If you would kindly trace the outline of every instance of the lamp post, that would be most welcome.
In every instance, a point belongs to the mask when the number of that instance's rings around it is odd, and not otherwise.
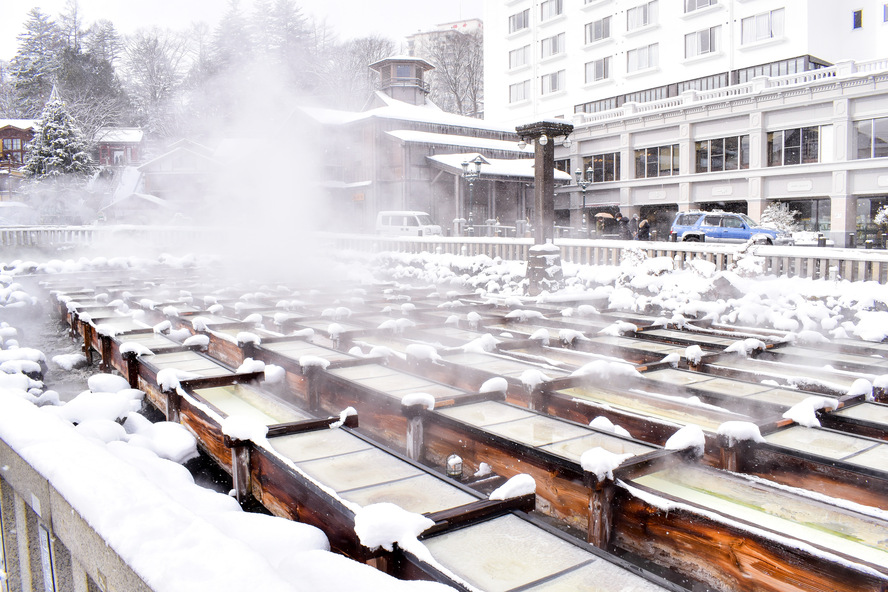
[[[465,161],[462,163],[463,173],[463,178],[467,181],[469,188],[468,211],[469,209],[469,227],[473,227],[473,190],[474,182],[478,180],[481,174],[480,169],[482,164],[490,164],[480,154],[470,161]]]
[[[586,170],[585,177],[584,179],[582,171],[579,167],[575,171],[576,184],[581,188],[582,194],[582,224],[585,229],[587,224],[586,215],[586,192],[587,188],[592,182],[594,173],[593,169],[590,165]]]

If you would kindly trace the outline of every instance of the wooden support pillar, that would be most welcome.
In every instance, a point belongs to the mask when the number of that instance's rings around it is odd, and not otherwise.
[[[584,480],[589,490],[589,515],[587,535],[587,542],[602,549],[607,549],[613,528],[613,499],[616,492],[614,479],[606,477],[600,480],[595,474],[587,471],[584,475]]]
[[[745,442],[739,442],[727,437],[723,435],[718,435],[717,440],[717,445],[719,450],[720,468],[727,471],[736,472],[740,472],[740,460],[743,454],[745,446]]]
[[[111,341],[111,337],[107,335],[99,335],[99,341],[101,349],[101,357],[99,369],[103,372],[109,372],[111,369],[111,358],[112,354]]]
[[[882,381],[876,381],[876,384],[873,385],[872,393],[875,401],[879,403],[888,403],[888,388],[884,385],[878,384]]]
[[[80,333],[83,341],[82,350],[86,358],[87,364],[92,365],[93,361],[92,357],[92,353],[90,345],[92,340],[92,336],[95,328],[89,323],[82,322],[78,320],[77,322],[80,324]]]
[[[528,388],[530,400],[529,401],[529,409],[542,413],[548,413],[548,403],[549,399],[547,390],[539,384],[532,387]]]
[[[133,350],[122,354],[122,357],[125,363],[126,369],[126,376],[131,388],[138,388],[138,384],[139,362],[136,354]]]
[[[225,445],[231,450],[231,469],[233,488],[238,502],[243,505],[248,501],[251,495],[251,477],[250,464],[251,446],[249,442],[233,438],[225,435],[224,440]]]
[[[162,390],[166,398],[167,416],[167,421],[178,423],[180,422],[180,405],[181,399],[175,387],[174,389]]]
[[[416,404],[412,405],[402,405],[402,414],[407,418],[406,447],[406,456],[412,460],[421,461],[423,455],[424,435],[424,426],[423,422],[425,406],[421,404]]]
[[[309,411],[316,414],[320,412],[320,399],[318,382],[319,378],[319,373],[323,371],[319,366],[308,366],[303,368],[303,375],[305,376],[307,385],[307,395]]]

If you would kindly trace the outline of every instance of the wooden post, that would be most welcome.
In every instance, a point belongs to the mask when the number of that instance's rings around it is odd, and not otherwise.
[[[176,388],[165,390],[162,393],[166,396],[167,418],[168,421],[178,423],[180,422],[180,404],[181,400]]]
[[[231,466],[232,482],[237,501],[242,505],[247,502],[251,494],[251,485],[250,456],[251,450],[250,443],[242,440],[232,438],[224,434],[224,443],[231,451]]]
[[[717,445],[719,449],[719,453],[721,466],[720,468],[727,471],[736,472],[740,472],[740,459],[742,452],[743,442],[734,441],[730,438],[723,435],[718,435],[717,440]]]
[[[129,351],[122,354],[122,357],[125,363],[126,369],[126,376],[131,388],[138,388],[138,378],[139,364],[135,351]]]
[[[107,335],[99,335],[99,340],[101,348],[101,359],[99,369],[104,372],[109,372],[111,369],[111,360],[112,354],[111,341],[111,337]]]
[[[307,387],[306,386],[309,411],[317,414],[320,410],[320,398],[318,382],[318,375],[322,370],[317,366],[308,366],[303,369],[303,373],[306,379]]]
[[[528,389],[530,397],[529,406],[531,410],[543,413],[548,413],[548,398],[546,389],[538,384]]]
[[[412,460],[421,461],[423,453],[424,426],[423,421],[425,406],[421,404],[415,404],[413,405],[402,405],[402,413],[407,419],[406,446],[406,456]]]
[[[875,401],[879,403],[888,403],[888,389],[885,388],[885,386],[876,386],[874,383],[872,392]]]
[[[90,345],[92,340],[92,334],[94,330],[93,326],[89,323],[84,323],[78,319],[76,322],[80,323],[81,329],[80,333],[82,337],[83,341],[82,349],[88,365],[92,365],[93,360],[92,357],[92,353]]]
[[[594,473],[586,471],[584,475],[584,480],[589,490],[589,515],[587,537],[587,542],[602,549],[607,549],[613,527],[613,500],[616,490],[614,480],[607,477],[600,481]]]

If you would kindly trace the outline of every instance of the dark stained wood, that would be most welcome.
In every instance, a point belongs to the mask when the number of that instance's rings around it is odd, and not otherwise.
[[[676,507],[665,511],[651,505],[619,488],[615,497],[615,522],[612,543],[618,548],[677,571],[693,579],[704,582],[716,590],[728,592],[783,592],[794,589],[823,592],[883,592],[888,584],[888,578],[863,573],[838,562],[833,562],[800,548],[781,544],[766,537],[750,536],[750,532],[726,523],[714,521],[704,515]]]

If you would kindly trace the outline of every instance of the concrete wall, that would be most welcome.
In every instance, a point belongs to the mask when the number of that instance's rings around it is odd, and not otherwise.
[[[7,578],[0,586],[0,592],[146,592],[152,589],[124,562],[47,481],[4,442],[0,439],[0,533],[2,537],[2,554],[0,568],[7,573]]]

